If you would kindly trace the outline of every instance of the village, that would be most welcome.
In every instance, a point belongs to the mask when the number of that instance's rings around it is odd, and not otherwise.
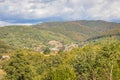
[[[78,46],[79,45],[74,43],[68,44],[64,44],[60,42],[55,40],[52,40],[48,42],[48,46],[47,47],[45,46],[39,46],[34,48],[34,51],[37,52],[41,52],[41,54],[48,54],[45,56],[51,55],[55,55],[59,53],[61,50],[63,52],[72,50],[73,48],[77,48]]]
[[[52,41],[49,41],[47,46],[43,45],[38,45],[40,46],[35,47],[32,49],[34,52],[44,54],[46,56],[50,56],[50,55],[54,56],[58,54],[60,52],[70,51],[74,48],[76,48],[80,46],[76,43],[67,44],[63,44],[62,42],[54,40],[50,40]],[[7,54],[5,54],[1,56],[0,60],[9,60],[10,58],[11,57]],[[31,50],[31,48],[25,47],[23,48],[26,50]]]

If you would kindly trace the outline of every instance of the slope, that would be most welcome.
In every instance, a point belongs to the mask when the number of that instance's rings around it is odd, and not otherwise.
[[[12,26],[0,27],[0,38],[1,40],[6,42],[11,46],[14,48],[25,48],[25,47],[29,48],[33,48],[40,45],[48,45],[47,43],[52,40],[56,40],[62,42],[66,44],[71,43],[73,43],[85,41],[88,39],[100,36],[103,36],[111,34],[117,35],[115,34],[120,33],[120,24],[118,23],[102,21],[98,20],[96,21],[92,21],[80,20],[82,21],[77,21],[59,22],[49,22],[35,25],[29,26]]]

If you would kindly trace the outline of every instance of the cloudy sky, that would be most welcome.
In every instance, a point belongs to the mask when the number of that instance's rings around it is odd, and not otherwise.
[[[0,0],[0,25],[22,24],[28,24],[26,25],[33,24],[42,22],[55,21],[63,21],[80,20],[104,20],[109,21],[120,22],[120,0]]]

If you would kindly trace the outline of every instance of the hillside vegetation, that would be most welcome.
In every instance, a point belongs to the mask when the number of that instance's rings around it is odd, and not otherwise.
[[[0,80],[120,80],[120,24],[118,23],[109,22],[103,21],[97,20],[99,21],[87,21],[82,20],[82,21],[59,22],[51,22],[45,23],[29,26],[12,26],[0,27]]]
[[[101,39],[93,43],[93,42],[83,46],[84,47],[78,48],[76,48],[70,51],[65,52],[61,52],[54,56],[47,56],[43,54],[37,53],[37,54],[34,52],[30,50],[18,50],[14,52],[11,56],[11,59],[6,61],[2,61],[2,68],[6,73],[3,79],[6,80],[119,80],[120,78],[119,73],[120,75],[120,40],[114,37],[110,38],[107,38]]]
[[[108,35],[113,34],[115,35],[120,33],[120,24],[111,22],[101,21],[100,20],[96,21],[87,21],[81,20],[83,21],[79,21],[61,22],[54,22],[42,23],[37,25],[29,26],[14,26],[0,27],[0,39],[4,41],[9,44],[12,48],[25,48],[25,47],[29,48],[33,48],[40,45],[47,45],[48,42],[52,40],[60,41],[61,42],[65,44],[76,43],[78,43],[94,37]]]

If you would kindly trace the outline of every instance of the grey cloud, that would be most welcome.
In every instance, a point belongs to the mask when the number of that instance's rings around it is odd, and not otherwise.
[[[9,18],[10,17],[16,17],[26,19],[37,19],[57,16],[58,17],[68,20],[69,19],[73,20],[80,19],[100,19],[105,20],[120,19],[120,14],[119,16],[120,10],[120,0],[18,0],[5,0],[4,2],[0,3],[0,17],[4,16]]]

